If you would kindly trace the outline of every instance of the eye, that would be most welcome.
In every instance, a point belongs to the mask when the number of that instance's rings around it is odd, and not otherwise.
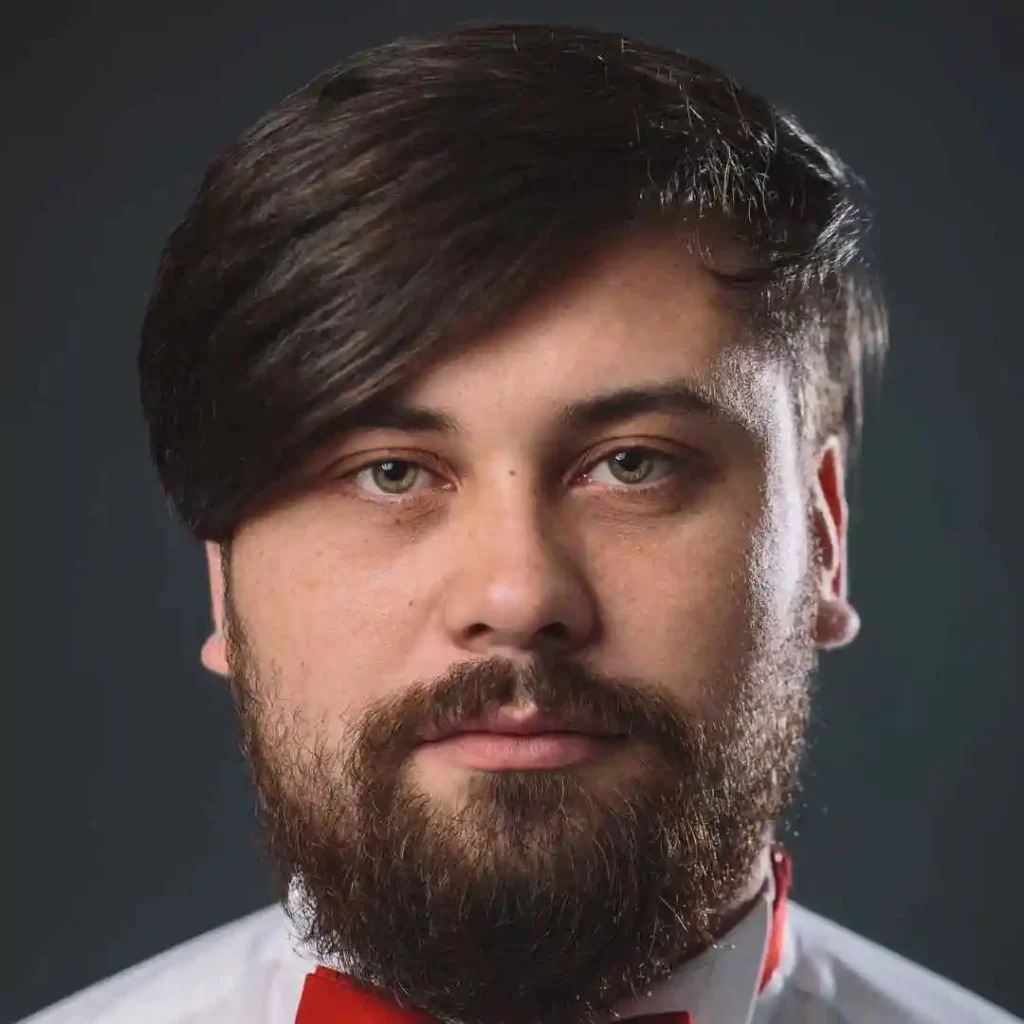
[[[382,495],[391,497],[402,496],[411,492],[417,483],[424,474],[431,475],[429,470],[420,464],[411,460],[401,459],[383,459],[366,465],[353,472],[350,477],[355,484],[365,490],[377,487]]]
[[[666,473],[657,471],[660,464],[670,478],[675,479],[681,471],[684,463],[682,458],[652,449],[641,447],[630,447],[616,450],[601,458],[585,475],[592,480],[597,470],[606,466],[613,477],[613,482],[626,485],[632,489],[645,489],[656,486],[664,482]]]
[[[591,468],[581,475],[588,480],[597,483],[609,483],[599,479],[600,472],[605,469],[612,475],[611,483],[621,490],[644,492],[678,483],[686,468],[687,461],[684,457],[641,446],[615,449],[591,464]],[[356,468],[343,476],[346,481],[372,500],[401,499],[429,489],[437,474],[418,461],[393,457],[376,460]]]

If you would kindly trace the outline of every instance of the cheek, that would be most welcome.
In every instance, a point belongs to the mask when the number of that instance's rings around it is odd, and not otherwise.
[[[750,537],[717,524],[715,529],[684,531],[644,552],[630,551],[630,568],[615,571],[616,584],[603,586],[611,646],[635,661],[641,675],[668,680],[693,673],[698,677],[727,658],[729,653],[741,639],[746,618],[744,590],[747,573],[744,549]]]
[[[659,679],[694,696],[705,682],[722,679],[739,669],[768,619],[782,624],[799,582],[800,535],[789,522],[791,514],[760,498],[761,488],[713,504],[694,517],[648,537],[594,543],[595,555],[601,562],[599,589],[605,609],[610,649],[621,667],[647,678]]]
[[[310,715],[345,719],[359,714],[368,702],[387,695],[387,680],[394,679],[396,691],[408,680],[399,679],[399,668],[404,662],[403,639],[412,635],[411,620],[421,612],[407,573],[363,565],[346,550],[318,538],[314,530],[276,531],[272,544],[258,545],[255,534],[237,556],[237,606],[265,674],[272,674],[278,698],[292,699]]]

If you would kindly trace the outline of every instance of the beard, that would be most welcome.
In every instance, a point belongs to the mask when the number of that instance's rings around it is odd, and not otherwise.
[[[303,943],[323,963],[345,971],[360,985],[382,990],[402,1006],[462,1024],[581,1024],[605,1017],[617,1004],[640,995],[720,936],[750,880],[771,829],[792,795],[808,726],[810,682],[816,666],[813,630],[813,590],[809,574],[787,628],[752,630],[743,654],[699,688],[707,698],[700,711],[688,710],[651,682],[604,676],[552,651],[537,651],[528,666],[496,658],[454,665],[443,678],[412,684],[399,695],[374,704],[339,737],[285,712],[274,699],[274,680],[259,673],[253,647],[226,592],[226,630],[242,749],[252,770],[261,809],[261,833],[279,894]],[[559,769],[470,772],[457,809],[418,788],[409,766],[423,732],[528,699],[544,712],[596,721],[609,732],[624,733],[620,774],[596,779],[575,766]]]

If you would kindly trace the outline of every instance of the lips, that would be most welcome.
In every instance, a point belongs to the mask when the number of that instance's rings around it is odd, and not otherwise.
[[[477,718],[466,720],[426,732],[423,737],[423,742],[436,742],[466,733],[491,733],[515,736],[527,736],[554,733],[575,733],[604,737],[619,736],[624,734],[611,731],[581,717],[561,716],[541,713],[534,709],[501,708],[494,712]]]

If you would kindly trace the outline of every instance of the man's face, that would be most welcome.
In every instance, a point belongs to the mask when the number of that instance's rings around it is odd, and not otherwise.
[[[306,931],[322,957],[428,1011],[482,1024],[584,1020],[650,985],[708,940],[747,892],[759,851],[785,802],[801,747],[816,646],[849,640],[856,619],[842,592],[845,513],[836,448],[804,465],[783,365],[756,354],[716,283],[676,241],[644,237],[598,259],[582,276],[412,382],[398,403],[445,416],[447,431],[371,426],[343,436],[311,466],[306,488],[244,524],[234,537],[227,594],[216,547],[208,546],[216,630],[202,651],[206,666],[231,677],[275,860],[300,891]],[[496,712],[499,721],[528,721],[536,709],[590,734],[495,740],[479,734],[439,740],[428,738]],[[689,383],[707,402],[607,407],[594,409],[596,396]],[[592,414],[566,418],[565,409],[585,403]]]

